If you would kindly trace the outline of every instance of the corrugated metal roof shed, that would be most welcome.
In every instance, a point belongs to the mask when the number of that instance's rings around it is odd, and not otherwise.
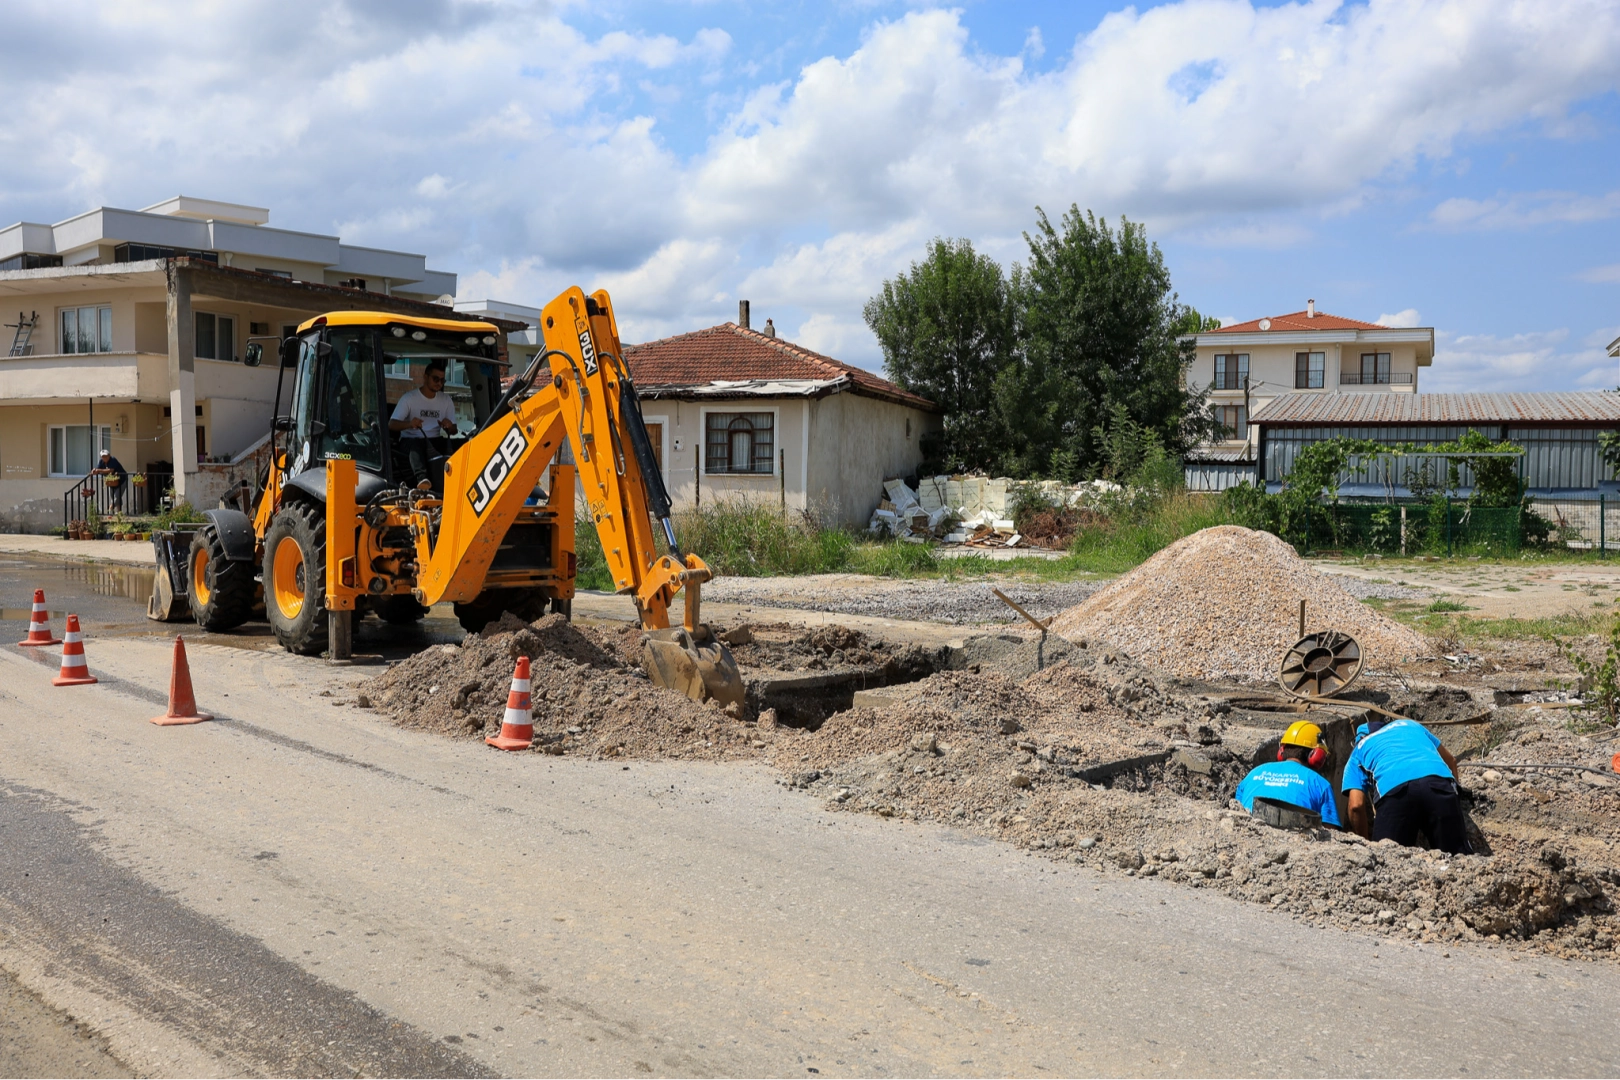
[[[1270,401],[1250,417],[1250,424],[1273,425],[1327,424],[1331,425],[1480,424],[1555,423],[1559,424],[1620,424],[1620,392],[1579,392],[1495,393],[1419,393],[1284,394]]]

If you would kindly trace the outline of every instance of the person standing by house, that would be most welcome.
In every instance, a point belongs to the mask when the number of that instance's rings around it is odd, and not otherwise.
[[[1455,778],[1457,763],[1432,732],[1413,720],[1403,718],[1362,723],[1356,730],[1356,745],[1346,764],[1341,788],[1347,793],[1351,829],[1370,840],[1392,839],[1405,846],[1415,846],[1420,831],[1434,848],[1452,854],[1471,854]]]
[[[1307,721],[1295,721],[1281,737],[1276,761],[1263,763],[1250,771],[1238,786],[1234,797],[1244,809],[1252,814],[1256,797],[1270,799],[1318,814],[1323,824],[1336,828],[1341,828],[1332,786],[1317,770],[1328,765],[1329,755],[1318,726]]]
[[[435,487],[440,487],[443,479],[430,468],[431,459],[445,457],[448,453],[447,435],[455,430],[454,405],[449,395],[445,393],[446,363],[441,358],[429,362],[422,372],[421,388],[408,391],[401,397],[392,414],[389,424],[390,431],[398,433],[411,470],[413,484],[418,484],[424,479],[432,481]]]
[[[112,504],[115,511],[122,512],[125,490],[128,484],[128,473],[116,457],[112,456],[110,450],[103,448],[100,453],[98,466],[92,470],[92,475],[99,475],[111,478],[105,482],[110,491]]]

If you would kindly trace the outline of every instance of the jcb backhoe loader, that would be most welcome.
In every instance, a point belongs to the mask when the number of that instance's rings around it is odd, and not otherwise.
[[[270,465],[251,500],[202,512],[206,525],[154,535],[160,565],[148,614],[165,622],[189,614],[204,630],[229,630],[263,610],[279,643],[292,653],[350,658],[355,619],[371,612],[394,624],[422,619],[432,605],[450,600],[463,627],[476,632],[508,610],[532,620],[547,609],[570,613],[575,581],[574,514],[576,472],[617,591],[631,596],[646,637],[645,664],[652,680],[700,700],[741,701],[744,688],[733,658],[699,621],[700,589],[712,573],[698,556],[681,552],[670,521],[671,507],[622,353],[610,298],[572,288],[544,306],[540,328],[545,348],[504,387],[500,330],[492,324],[355,311],[333,312],[308,321],[280,346],[281,375],[294,377],[290,413],[273,417]],[[389,430],[388,381],[432,361],[444,361],[458,428],[450,454],[433,460],[432,477],[415,481]],[[669,608],[684,587],[684,626],[670,628]],[[553,461],[567,443],[573,463]]]

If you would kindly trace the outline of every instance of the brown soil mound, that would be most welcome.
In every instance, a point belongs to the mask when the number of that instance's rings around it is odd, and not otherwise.
[[[1217,526],[1181,539],[1082,603],[1056,617],[1051,629],[1070,640],[1103,639],[1144,663],[1193,678],[1239,678],[1272,680],[1285,650],[1297,640],[1299,601],[1307,601],[1307,630],[1334,628],[1356,637],[1370,665],[1392,665],[1426,650],[1424,638],[1360,603],[1327,576],[1309,567],[1288,544],[1271,534],[1232,526]]]

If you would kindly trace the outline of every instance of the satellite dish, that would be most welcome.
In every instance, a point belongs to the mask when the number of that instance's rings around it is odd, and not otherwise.
[[[1262,319],[1259,323],[1259,330],[1266,331],[1271,328],[1271,320],[1267,319]]]

